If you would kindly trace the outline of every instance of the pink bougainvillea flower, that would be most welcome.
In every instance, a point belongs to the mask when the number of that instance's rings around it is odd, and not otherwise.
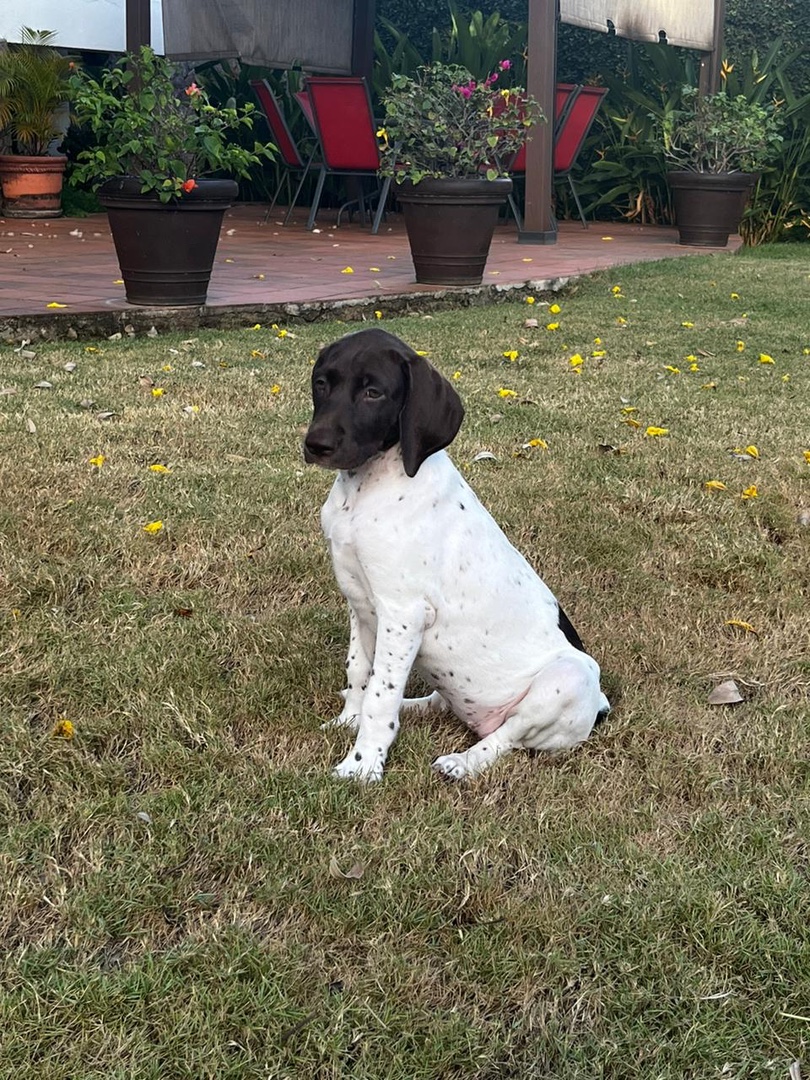
[[[508,59],[500,61],[498,66],[500,71],[510,70],[512,66],[512,61]]]

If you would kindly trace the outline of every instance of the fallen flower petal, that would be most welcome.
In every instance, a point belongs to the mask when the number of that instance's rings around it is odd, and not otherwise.
[[[159,463],[155,463],[148,466],[149,470],[155,473],[163,474],[167,474],[171,471],[168,467],[163,464]]]
[[[162,520],[157,520],[148,523],[143,526],[143,531],[144,531],[151,535],[158,533],[164,528],[164,524]]]
[[[747,500],[757,498],[759,493],[758,492],[756,485],[752,485],[747,488],[741,493],[741,500]]]
[[[346,274],[353,274],[354,272],[353,268],[348,266],[341,270],[341,273]]]
[[[499,388],[497,392],[500,397],[503,398],[516,397],[517,393],[511,389],[505,388]]]
[[[704,486],[708,489],[714,491],[723,491],[727,490],[727,486],[723,482],[716,480],[708,480]]]
[[[502,354],[504,358],[512,362],[516,361],[519,356],[519,352],[516,350],[510,350]]]
[[[106,459],[105,455],[101,454],[96,456],[88,459],[90,465],[100,469],[104,463]]]
[[[756,634],[757,632],[753,625],[745,621],[737,619],[729,619],[725,621],[724,625],[734,628],[740,629],[746,632]]]
[[[760,364],[774,364],[775,362],[771,356],[767,354],[761,353],[758,358]]]
[[[75,731],[73,723],[68,719],[64,718],[60,718],[52,729],[51,733],[52,737],[61,738],[66,740],[70,740],[74,737]]]
[[[669,435],[669,429],[655,426],[648,426],[645,432],[645,437],[656,437]]]
[[[51,302],[46,305],[47,308],[52,309],[59,309],[66,308],[68,305],[56,302]]]

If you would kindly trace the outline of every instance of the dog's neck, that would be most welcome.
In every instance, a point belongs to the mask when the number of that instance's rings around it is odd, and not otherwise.
[[[339,476],[345,484],[356,488],[373,480],[391,479],[395,477],[405,476],[400,444],[396,444],[392,447],[373,456],[355,469],[339,471]]]

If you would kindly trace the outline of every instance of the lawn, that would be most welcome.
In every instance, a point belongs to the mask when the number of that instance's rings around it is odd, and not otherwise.
[[[239,1080],[355,1077],[364,1080],[622,1080],[796,1080],[797,1060],[810,1070],[810,719],[810,278],[805,250],[797,246],[620,269],[529,302],[380,321],[429,357],[463,394],[468,416],[450,453],[497,520],[549,583],[602,667],[614,713],[581,749],[555,758],[514,754],[472,783],[452,785],[430,772],[432,758],[470,745],[470,736],[447,714],[404,725],[381,784],[362,787],[330,777],[351,736],[318,727],[339,709],[348,627],[317,521],[331,476],[302,462],[299,442],[309,414],[309,370],[319,347],[354,327],[341,323],[57,344],[0,349],[0,647],[3,667],[0,808],[0,1076],[23,1080]],[[710,690],[733,678],[744,701],[711,706]]]

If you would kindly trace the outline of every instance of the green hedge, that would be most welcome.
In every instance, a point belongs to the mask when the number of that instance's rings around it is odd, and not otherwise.
[[[793,44],[810,41],[810,4],[805,0],[727,0],[726,35],[726,52],[732,62],[749,54],[753,47],[763,50],[778,36]],[[563,24],[560,28],[558,50],[558,80],[580,82],[595,74],[620,71],[625,65],[626,45],[624,41]],[[441,30],[449,26],[449,14],[445,3],[438,4],[433,0],[377,0],[377,14],[388,19],[407,34],[420,52],[429,55],[431,34],[435,24]],[[470,10],[481,10],[487,15],[497,11],[504,18],[519,24],[527,20],[528,0],[473,0],[466,8]],[[810,88],[810,65],[808,65],[807,88]]]

